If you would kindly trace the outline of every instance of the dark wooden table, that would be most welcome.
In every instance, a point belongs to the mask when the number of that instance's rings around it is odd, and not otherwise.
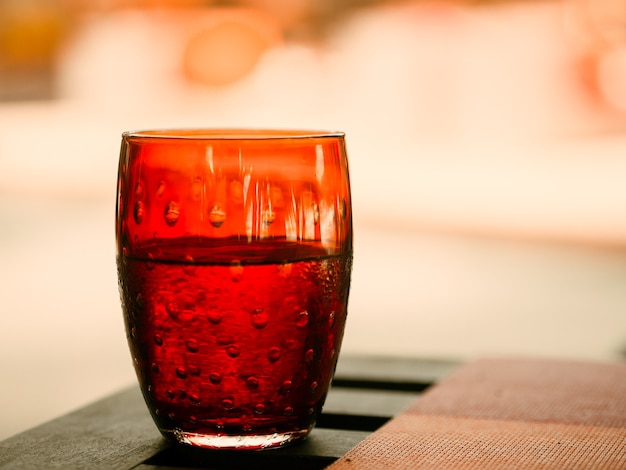
[[[325,468],[415,401],[424,390],[440,381],[459,365],[457,362],[375,357],[359,357],[341,356],[335,379],[322,414],[315,429],[304,442],[283,449],[249,452],[203,451],[173,446],[163,439],[150,418],[137,384],[77,411],[0,442],[0,469],[138,469],[236,469],[243,468],[294,469],[302,470]]]

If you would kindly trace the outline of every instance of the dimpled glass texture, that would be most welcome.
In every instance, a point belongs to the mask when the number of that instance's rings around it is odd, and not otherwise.
[[[343,133],[304,131],[190,129],[125,133],[122,138],[117,187],[116,238],[119,287],[125,326],[132,360],[146,404],[161,434],[178,444],[216,449],[266,449],[303,439],[313,429],[331,383],[345,327],[352,261],[352,215],[347,158]]]

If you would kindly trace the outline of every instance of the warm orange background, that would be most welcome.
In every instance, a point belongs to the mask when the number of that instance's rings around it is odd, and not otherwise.
[[[0,367],[6,380],[0,390],[0,439],[103,396],[135,381],[125,340],[116,282],[114,228],[115,183],[122,130],[200,126],[319,128],[346,131],[354,201],[355,261],[348,322],[343,352],[469,359],[487,354],[602,359],[622,357],[626,343],[626,88],[625,3],[615,0],[474,1],[364,1],[339,10],[344,2],[256,0],[218,7],[210,1],[33,0],[0,5],[0,147],[0,310]]]

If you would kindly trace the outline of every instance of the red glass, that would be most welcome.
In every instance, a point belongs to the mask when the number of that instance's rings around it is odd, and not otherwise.
[[[180,443],[209,448],[258,449],[278,446],[303,438],[311,431],[323,405],[332,378],[343,337],[352,263],[352,218],[347,159],[343,134],[311,131],[175,130],[123,133],[119,170],[116,227],[118,276],[128,342],[143,395],[157,427],[168,438]]]

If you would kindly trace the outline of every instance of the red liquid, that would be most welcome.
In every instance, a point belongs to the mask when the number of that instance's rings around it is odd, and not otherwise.
[[[352,255],[326,256],[312,246],[291,244],[283,241],[244,245],[251,256],[241,255],[241,245],[232,249],[222,243],[220,251],[222,260],[235,259],[230,255],[236,252],[241,260],[258,258],[258,262],[195,262],[190,258],[185,262],[160,261],[148,256],[118,258],[120,289],[129,343],[143,394],[155,421],[163,434],[181,441],[180,429],[187,435],[271,435],[275,433],[307,433],[312,428],[324,402],[336,364],[345,324]],[[175,247],[171,243],[166,247],[158,247],[162,253],[173,253],[187,246],[183,241]],[[216,249],[207,242],[207,247],[195,251],[207,253]]]

